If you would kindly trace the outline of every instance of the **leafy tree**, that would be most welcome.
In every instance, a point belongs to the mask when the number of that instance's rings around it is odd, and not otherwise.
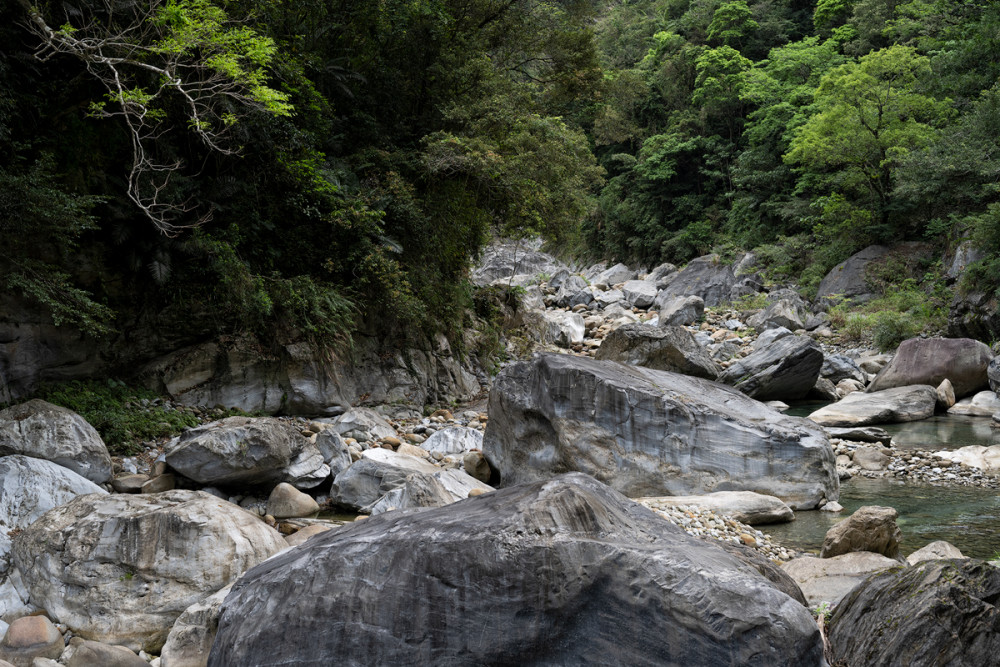
[[[752,13],[745,0],[735,0],[731,2],[723,3],[715,12],[707,34],[709,41],[719,43],[726,46],[734,46],[740,51],[748,37],[761,26],[752,18]]]
[[[929,73],[929,60],[908,47],[895,46],[869,54],[856,63],[847,63],[832,70],[823,77],[815,97],[817,113],[795,132],[785,159],[802,170],[805,178],[816,177],[817,186],[831,194],[838,193],[848,198],[850,206],[869,212],[875,224],[874,235],[877,240],[890,240],[904,222],[898,215],[902,206],[893,196],[894,176],[900,162],[909,152],[929,145],[937,135],[937,125],[947,114],[947,105],[917,91],[918,78]],[[854,213],[843,217],[845,224],[858,218]]]

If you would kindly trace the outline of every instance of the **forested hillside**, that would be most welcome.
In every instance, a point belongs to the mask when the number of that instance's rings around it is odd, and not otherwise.
[[[215,336],[239,333],[336,345],[365,324],[387,331],[458,331],[472,298],[466,268],[491,235],[544,236],[566,253],[645,263],[682,262],[707,252],[755,249],[773,277],[797,282],[808,293],[831,266],[867,244],[925,240],[943,253],[968,236],[988,253],[970,278],[995,287],[999,271],[1000,5],[984,0],[734,0],[561,0],[154,0],[140,4],[124,0],[10,0],[0,7],[0,244],[4,288],[48,307],[56,322],[98,335],[119,331],[144,313],[171,314]]]

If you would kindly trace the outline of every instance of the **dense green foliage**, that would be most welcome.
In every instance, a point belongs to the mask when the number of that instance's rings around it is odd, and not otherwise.
[[[130,326],[142,312],[189,313],[207,333],[253,335],[266,342],[308,339],[337,351],[361,328],[403,335],[434,330],[456,333],[473,305],[467,265],[492,234],[545,236],[563,250],[637,262],[684,261],[714,249],[756,248],[774,277],[798,281],[808,291],[833,264],[871,242],[927,241],[944,251],[969,237],[988,253],[969,275],[981,285],[1000,286],[1000,60],[1000,6],[986,0],[420,0],[157,0],[139,5],[108,0],[16,1],[0,10],[0,223],[3,285],[47,306],[54,320],[96,335]]]
[[[998,68],[992,57],[1000,39],[1000,7],[984,0],[771,0],[727,2],[720,0],[639,0],[606,5],[596,35],[606,79],[592,124],[597,156],[610,175],[598,215],[587,223],[588,239],[605,255],[644,262],[683,261],[714,248],[757,248],[776,276],[813,288],[832,265],[868,244],[926,239],[945,252],[964,238],[973,238],[989,255],[971,275],[994,290],[1000,273],[1000,233],[997,226]]]

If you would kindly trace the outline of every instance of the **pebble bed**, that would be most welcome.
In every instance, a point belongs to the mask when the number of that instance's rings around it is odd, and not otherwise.
[[[765,557],[775,562],[782,562],[790,560],[797,554],[774,542],[771,537],[761,531],[727,516],[695,506],[673,506],[658,502],[654,499],[637,499],[637,501],[672,523],[683,529],[690,535],[699,537],[704,536],[723,541],[747,546],[755,549]]]
[[[842,480],[854,475],[869,478],[879,478],[892,477],[902,480],[937,485],[970,486],[995,489],[1000,488],[1000,479],[993,474],[962,463],[939,458],[932,451],[918,450],[899,450],[883,447],[882,451],[888,456],[888,467],[883,470],[862,470],[858,466],[838,467]],[[859,447],[866,446],[870,447],[878,445],[833,439],[832,444],[837,455],[851,455]]]

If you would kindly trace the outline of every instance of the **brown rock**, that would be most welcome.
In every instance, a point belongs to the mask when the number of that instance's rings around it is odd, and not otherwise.
[[[429,452],[426,450],[411,444],[402,443],[396,451],[401,454],[405,454],[422,458],[429,458]]]
[[[150,480],[150,476],[143,474],[126,474],[115,478],[112,482],[112,488],[119,493],[140,493],[143,485]]]
[[[895,356],[878,374],[869,387],[870,392],[908,385],[925,384],[936,388],[946,377],[951,383],[957,400],[989,387],[987,369],[993,356],[989,346],[982,342],[966,338],[913,338],[901,343]]]
[[[141,493],[148,494],[158,493],[168,491],[175,489],[176,483],[174,474],[163,474],[148,481],[141,486]]]
[[[0,645],[0,660],[5,660],[18,667],[29,667],[36,657],[56,659],[61,655],[64,647],[62,635],[48,618],[39,615],[19,618],[11,623]]]
[[[385,445],[390,445],[394,449],[398,448],[402,444],[399,438],[392,436],[388,436],[381,439],[384,446]]]
[[[326,532],[332,528],[332,526],[319,524],[314,524],[305,527],[285,537],[286,542],[293,547],[297,546],[303,543],[307,540],[315,535]]]
[[[431,418],[435,418],[440,417],[447,421],[455,419],[453,415],[449,410],[445,409],[439,409],[431,414]]]
[[[936,389],[937,399],[937,408],[943,410],[947,410],[955,405],[956,399],[954,389],[949,379],[945,378],[941,382]]]
[[[491,476],[491,470],[489,464],[481,451],[470,451],[465,454],[463,458],[463,465],[465,472],[474,478],[484,483],[488,483]]]
[[[468,496],[469,498],[476,497],[482,495],[487,492],[481,488],[474,488],[469,490]]]
[[[284,482],[279,484],[272,490],[267,503],[267,513],[278,519],[287,518],[294,518],[308,516],[319,511],[319,505],[311,496],[297,489],[290,484]]]
[[[878,471],[885,470],[888,466],[890,459],[879,448],[867,446],[860,446],[854,450],[853,463],[863,470],[874,471]]]
[[[74,637],[69,641],[68,657],[65,662],[66,667],[95,667],[99,665],[103,667],[148,667],[148,663],[126,647],[85,640],[79,637]]]
[[[893,507],[866,506],[860,508],[849,517],[833,526],[827,533],[820,554],[820,558],[828,558],[852,552],[865,551],[876,553],[895,559],[899,553],[899,542],[902,537],[901,531],[896,524],[898,513]]]
[[[151,469],[150,476],[155,478],[168,472],[168,466],[166,461],[158,461],[153,462]]]
[[[744,545],[749,546],[756,546],[757,542],[755,537],[746,533],[739,534],[739,538]]]

